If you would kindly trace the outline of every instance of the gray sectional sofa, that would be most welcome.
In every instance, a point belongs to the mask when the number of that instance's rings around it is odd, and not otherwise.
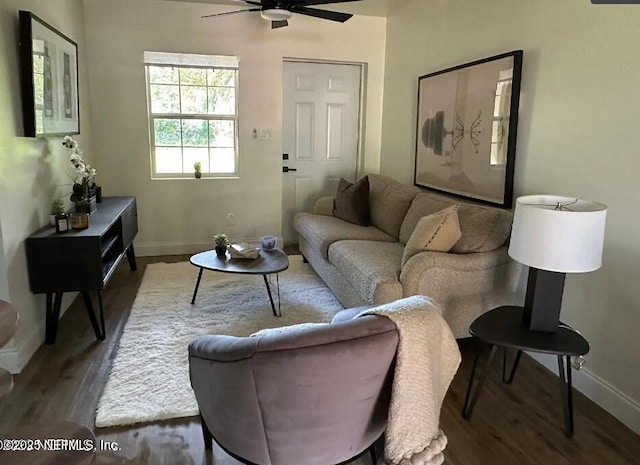
[[[497,306],[518,304],[522,301],[517,291],[524,272],[523,267],[508,256],[507,247],[513,214],[506,210],[463,202],[449,197],[428,192],[416,187],[404,185],[384,176],[369,175],[370,226],[361,226],[347,222],[333,216],[333,197],[323,197],[316,202],[312,213],[298,213],[294,219],[294,227],[299,234],[299,246],[302,254],[346,308],[369,304],[382,304],[413,295],[428,295],[437,301],[456,338],[467,337],[469,325],[479,315]],[[404,248],[419,219],[455,204],[459,204],[458,215],[462,236],[448,253],[425,251],[413,256],[401,267]]]

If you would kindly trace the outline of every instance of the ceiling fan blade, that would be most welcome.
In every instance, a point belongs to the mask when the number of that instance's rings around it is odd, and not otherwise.
[[[256,11],[260,11],[263,9],[259,8],[250,8],[252,9],[239,10],[228,12],[213,14],[201,16],[201,18],[206,18],[218,16],[230,15],[239,13]]]
[[[362,1],[360,0],[303,0],[301,6],[314,5],[328,4],[339,3],[353,2],[358,1]]]
[[[272,29],[275,29],[288,26],[288,22],[287,20],[283,20],[281,21],[272,21]]]
[[[354,15],[345,13],[323,10],[298,6],[294,6],[289,10],[295,13],[338,22],[344,22],[351,18]]]
[[[220,5],[225,5],[246,6],[247,4],[252,5],[260,6],[262,5],[260,1],[246,0],[214,0],[209,3]]]

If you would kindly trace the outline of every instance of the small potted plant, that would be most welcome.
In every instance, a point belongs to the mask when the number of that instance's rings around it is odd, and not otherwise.
[[[52,226],[55,226],[55,216],[65,213],[65,209],[64,202],[61,198],[57,198],[52,202],[50,210],[49,221]]]
[[[227,247],[229,243],[228,236],[223,233],[219,233],[214,236],[215,249],[217,256],[222,257],[226,257]]]
[[[201,172],[201,162],[197,161],[194,164],[194,171],[195,169],[194,175],[196,179],[200,179],[202,175]]]

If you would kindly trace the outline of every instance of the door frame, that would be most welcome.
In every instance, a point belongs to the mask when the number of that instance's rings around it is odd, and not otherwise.
[[[356,159],[355,182],[363,172],[364,168],[364,156],[363,152],[364,146],[364,134],[365,130],[364,115],[366,112],[366,102],[365,95],[366,87],[365,82],[367,74],[367,63],[361,62],[303,58],[289,57],[284,56],[282,61],[283,65],[283,81],[284,79],[284,65],[286,62],[299,63],[319,64],[340,65],[349,65],[359,67],[360,71],[359,103],[358,126],[358,135]],[[284,101],[284,88],[283,86],[282,100]],[[284,136],[284,127],[282,133]]]

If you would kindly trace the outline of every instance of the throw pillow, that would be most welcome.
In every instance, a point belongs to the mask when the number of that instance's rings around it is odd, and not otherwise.
[[[316,327],[321,326],[326,326],[330,323],[301,323],[287,326],[272,328],[266,328],[258,331],[250,335],[250,337],[260,337],[272,335],[284,334],[296,332],[302,330]]]
[[[462,236],[459,224],[458,212],[457,211],[459,206],[457,204],[427,216],[422,217],[418,222],[405,247],[402,260],[402,268],[411,257],[418,253],[426,250],[444,252],[449,252],[451,249]]]
[[[341,178],[338,187],[334,204],[334,216],[348,222],[363,226],[368,226],[370,221],[369,198],[369,186],[368,177],[365,176],[354,184],[351,183]]]

